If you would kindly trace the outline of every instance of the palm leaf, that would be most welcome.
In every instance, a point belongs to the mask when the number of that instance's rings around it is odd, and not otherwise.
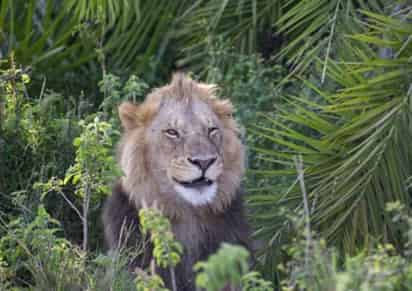
[[[249,0],[238,1],[230,0],[221,1],[215,0],[209,1],[195,1],[195,3],[180,20],[178,29],[176,33],[179,38],[184,45],[181,58],[178,62],[179,66],[195,65],[203,60],[207,55],[207,51],[210,46],[210,39],[219,35],[223,37],[231,45],[235,45],[243,53],[252,53],[258,48],[263,34],[268,32],[272,35],[275,32],[271,29],[280,12],[280,1],[267,0],[263,1]]]
[[[311,208],[311,225],[330,242],[351,253],[368,244],[373,239],[394,243],[397,247],[402,248],[402,237],[398,227],[385,212],[386,202],[399,201],[409,207],[412,201],[408,180],[412,173],[412,122],[411,118],[412,46],[408,41],[412,28],[407,19],[412,16],[403,14],[396,17],[364,12],[369,24],[367,33],[347,37],[342,50],[349,51],[348,59],[338,62],[330,60],[326,74],[329,86],[332,82],[337,91],[325,91],[306,81],[316,98],[304,96],[288,96],[286,104],[276,117],[267,117],[269,125],[253,127],[250,131],[281,146],[281,150],[263,149],[259,152],[270,159],[275,170],[266,170],[265,177],[277,178],[289,174],[293,177],[296,173],[292,162],[295,155],[302,155],[305,165],[305,177]],[[285,194],[278,186],[275,193],[266,189],[251,196],[248,202],[259,211],[254,220],[260,227],[256,233],[268,242],[268,248],[275,252],[290,227],[276,212],[281,207],[297,210],[302,208],[300,189],[294,183]],[[395,52],[390,58],[381,59],[380,50],[389,43]]]
[[[75,70],[77,74],[84,72],[84,78],[77,76],[76,80],[85,80],[87,84],[96,83],[87,81],[91,78],[99,78],[99,65],[107,65],[112,72],[119,72],[123,74],[130,71],[141,74],[148,72],[156,73],[159,78],[159,71],[168,71],[173,64],[175,54],[167,54],[172,48],[171,41],[174,37],[175,16],[183,13],[191,5],[191,1],[165,1],[103,0],[82,1],[66,0],[50,0],[40,1],[32,0],[26,1],[19,0],[15,1],[2,1],[0,7],[0,52],[6,57],[11,51],[15,52],[17,63],[27,66],[31,66],[41,75],[46,74],[49,80],[58,83],[68,81],[63,76],[71,76]],[[98,52],[103,54],[105,58],[98,58]]]
[[[293,69],[290,75],[298,73],[303,73],[313,62],[319,56],[322,60],[323,71],[321,75],[323,81],[326,68],[329,60],[333,54],[341,53],[342,50],[337,50],[341,45],[343,35],[347,33],[352,33],[362,31],[362,25],[358,25],[360,24],[362,17],[358,14],[359,8],[373,12],[381,12],[384,6],[383,1],[346,1],[336,0],[330,1],[326,0],[312,1],[287,1],[282,8],[284,12],[275,24],[279,27],[279,33],[285,34],[286,37],[291,40],[286,44],[278,55],[278,58],[287,57],[287,62]]]

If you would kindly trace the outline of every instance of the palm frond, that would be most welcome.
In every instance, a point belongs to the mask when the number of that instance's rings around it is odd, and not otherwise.
[[[279,16],[281,1],[265,0],[266,1],[246,0],[242,1],[226,0],[224,1],[213,0],[209,1],[195,1],[194,5],[187,10],[179,20],[180,26],[176,33],[184,45],[183,54],[178,63],[179,66],[195,65],[207,55],[210,39],[217,36],[221,36],[231,44],[236,46],[241,53],[250,53],[255,52],[260,45],[261,40],[265,39],[265,32],[270,39],[267,41],[274,45],[279,45],[272,43],[274,40],[275,31],[272,26]]]
[[[120,1],[108,0],[100,1],[48,0],[42,1],[30,0],[26,1],[17,0],[15,1],[2,1],[0,7],[0,52],[4,57],[14,50],[17,63],[27,66],[32,66],[39,72],[46,74],[49,79],[56,77],[62,79],[63,73],[70,76],[70,72],[83,73],[86,79],[94,76],[98,77],[101,63],[108,66],[114,72],[124,72],[144,73],[148,71],[159,74],[159,70],[168,71],[173,64],[175,54],[167,54],[172,48],[172,42],[176,20],[176,15],[181,15],[191,5],[192,1],[138,1],[124,0]]]
[[[412,121],[411,117],[412,79],[412,46],[409,41],[412,30],[409,20],[411,15],[388,16],[369,12],[361,12],[367,20],[368,32],[347,37],[341,50],[351,51],[343,61],[330,60],[326,73],[329,83],[333,81],[336,91],[322,90],[317,86],[305,81],[315,98],[286,96],[286,104],[276,117],[267,117],[269,127],[255,126],[250,131],[282,146],[282,150],[259,149],[264,156],[272,158],[274,170],[265,172],[266,177],[295,176],[296,172],[293,165],[293,156],[302,155],[305,166],[305,181],[309,194],[312,226],[331,242],[350,253],[366,245],[373,239],[394,243],[397,247],[402,248],[402,238],[398,227],[385,212],[385,203],[397,200],[410,207],[412,200],[408,179],[412,173]],[[283,206],[293,210],[302,208],[300,189],[296,184],[292,184],[288,191],[271,193],[268,189],[250,197],[250,205],[260,211],[254,218],[260,227],[257,234],[268,242],[268,247],[277,248],[281,238],[289,226],[278,214],[276,210]],[[389,57],[382,58],[380,51],[389,43],[394,53]],[[319,71],[322,71],[322,61],[318,61]],[[266,208],[260,207],[263,201]]]

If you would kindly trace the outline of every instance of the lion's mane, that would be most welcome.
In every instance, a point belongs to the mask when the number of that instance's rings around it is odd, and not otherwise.
[[[159,195],[157,179],[156,175],[150,174],[148,167],[150,159],[158,158],[150,155],[147,149],[152,145],[145,140],[145,131],[148,124],[158,112],[164,98],[180,98],[190,103],[190,98],[198,98],[210,106],[214,113],[218,116],[224,127],[222,132],[223,142],[223,171],[218,180],[218,191],[217,195],[211,204],[207,206],[207,211],[220,212],[229,206],[239,188],[244,169],[244,156],[245,150],[239,138],[239,127],[232,115],[233,109],[231,102],[226,99],[220,99],[216,96],[217,86],[196,82],[182,74],[175,74],[170,84],[153,90],[146,98],[144,102],[137,106],[129,103],[122,104],[118,110],[123,117],[122,124],[132,130],[126,130],[122,137],[118,150],[118,157],[119,163],[125,175],[121,182],[124,189],[129,194],[129,198],[139,209],[144,202],[150,205],[156,202],[168,217],[180,217],[191,207],[181,200],[173,199],[169,196]]]

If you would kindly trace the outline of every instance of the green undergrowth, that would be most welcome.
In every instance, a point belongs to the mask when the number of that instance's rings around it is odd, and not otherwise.
[[[330,61],[331,76],[344,83],[346,90],[333,94],[334,87],[328,83],[327,90],[319,90],[307,81],[294,81],[281,86],[285,69],[261,58],[258,54],[242,55],[218,42],[210,47],[208,64],[203,75],[209,82],[214,82],[222,87],[219,94],[231,98],[238,111],[236,116],[249,130],[245,141],[249,148],[249,168],[255,169],[244,181],[249,193],[246,200],[255,232],[257,250],[253,254],[239,246],[225,244],[206,261],[197,263],[194,268],[198,290],[219,290],[230,285],[249,291],[288,290],[340,291],[347,290],[412,290],[412,221],[407,197],[400,202],[379,201],[380,195],[375,195],[380,208],[358,202],[365,211],[355,216],[344,207],[345,197],[334,191],[336,184],[343,183],[339,190],[347,190],[344,181],[352,181],[353,169],[368,168],[368,164],[351,158],[338,135],[357,151],[366,145],[367,160],[378,161],[371,155],[379,151],[372,141],[381,144],[381,153],[388,149],[397,154],[401,138],[396,138],[394,146],[382,146],[392,135],[375,138],[375,133],[357,145],[357,138],[381,126],[379,111],[362,115],[363,94],[379,94],[369,88],[381,82],[380,71],[372,71],[387,64],[369,60],[368,66],[348,70]],[[84,93],[72,96],[47,89],[47,83],[33,94],[29,71],[15,63],[12,57],[0,62],[0,290],[166,290],[164,284],[155,271],[154,265],[168,268],[172,274],[184,251],[170,230],[170,224],[157,209],[144,209],[139,213],[142,231],[153,244],[153,260],[147,269],[129,270],[129,260],[145,250],[144,245],[132,249],[124,248],[108,253],[104,250],[100,217],[103,202],[111,192],[110,186],[121,173],[115,162],[115,147],[120,135],[117,107],[122,100],[141,101],[150,87],[139,76],[121,77],[106,73],[97,85],[99,97],[92,102]],[[398,131],[394,126],[399,124],[388,122],[389,133],[402,135],[406,139],[405,130],[410,127],[410,92],[399,106],[406,115],[396,115],[401,126]],[[305,196],[297,183],[305,179],[308,191],[318,186],[324,196],[307,193],[311,208],[325,207],[326,211],[303,213]],[[402,179],[408,172],[404,175],[393,178],[405,187],[379,179],[372,187],[389,189],[393,185],[405,192],[410,191],[410,180]],[[301,150],[306,165],[313,165],[296,181],[293,160]],[[403,73],[403,61],[401,69],[387,73],[402,76],[404,86],[389,86],[402,93],[410,82],[409,75]],[[334,222],[341,235],[332,239],[322,236],[330,225]],[[333,218],[343,209],[352,220],[340,229],[338,223],[345,220]],[[372,236],[359,231],[362,242],[350,233],[355,229],[371,230],[371,225],[377,229]],[[356,92],[353,102],[360,104],[353,113],[344,100]],[[341,181],[329,169],[340,164],[345,171]],[[395,174],[396,164],[387,162],[381,173]],[[374,104],[386,106],[388,98],[379,95]],[[333,241],[352,246],[347,253],[343,247],[337,248]],[[372,118],[376,125],[362,122],[362,117]],[[304,86],[305,98],[297,99]],[[401,147],[406,153],[409,143],[404,142]],[[350,187],[351,193],[359,194],[356,187]],[[373,209],[375,220],[366,215]],[[285,188],[286,197],[278,194]],[[344,76],[354,78],[346,83]],[[328,139],[318,140],[322,133]],[[391,195],[396,191],[380,191]],[[259,111],[263,119],[255,117]],[[325,168],[317,161],[325,161]],[[371,74],[360,74],[365,69]],[[381,220],[386,224],[372,223]],[[265,188],[269,184],[277,187]]]

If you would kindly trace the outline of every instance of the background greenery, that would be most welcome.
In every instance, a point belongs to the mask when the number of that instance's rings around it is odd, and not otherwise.
[[[119,137],[119,123],[115,109],[122,100],[141,101],[152,86],[163,85],[176,70],[190,72],[193,77],[221,85],[220,95],[231,97],[237,108],[237,117],[245,128],[244,140],[248,146],[247,205],[256,243],[256,274],[242,268],[228,275],[217,267],[224,261],[237,263],[229,258],[247,258],[243,251],[229,246],[199,267],[199,287],[206,280],[218,280],[208,288],[219,288],[226,280],[242,284],[244,290],[408,290],[411,278],[410,241],[410,220],[412,173],[412,5],[411,1],[299,0],[202,0],[181,1],[89,0],[1,0],[0,8],[0,287],[4,289],[55,290],[135,290],[163,290],[155,275],[143,269],[136,282],[124,269],[128,254],[126,250],[114,259],[104,254],[100,213],[103,201],[110,193],[110,186],[119,173],[114,160],[114,147]]]

